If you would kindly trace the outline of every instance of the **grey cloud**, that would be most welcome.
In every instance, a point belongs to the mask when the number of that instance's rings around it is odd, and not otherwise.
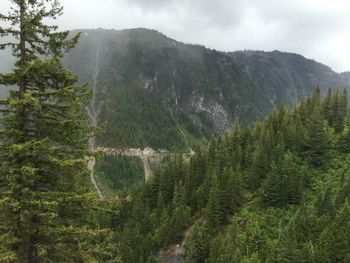
[[[329,65],[338,71],[350,70],[350,53],[346,44],[350,42],[350,1],[345,0],[208,0],[71,0],[61,0],[66,12],[63,18],[58,21],[65,28],[96,28],[100,27],[121,29],[125,28],[142,27],[156,29],[169,36],[183,42],[199,44],[220,50],[229,51],[240,49],[279,50],[300,53],[305,56]],[[0,9],[3,4],[6,0],[0,0]]]
[[[244,1],[234,0],[229,1],[225,0],[192,0],[188,1],[184,0],[128,0],[132,4],[138,6],[142,9],[152,13],[161,12],[171,13],[175,12],[184,13],[188,14],[188,18],[191,19],[191,16],[197,17],[202,20],[210,21],[213,26],[219,25],[224,26],[239,20],[242,9],[243,11]]]

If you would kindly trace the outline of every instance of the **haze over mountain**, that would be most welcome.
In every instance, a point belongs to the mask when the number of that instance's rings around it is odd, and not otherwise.
[[[207,49],[202,46],[185,44],[169,38],[157,31],[139,28],[128,30],[83,30],[83,37],[79,44],[64,60],[65,64],[80,76],[82,81],[91,81],[96,86],[97,94],[96,105],[100,105],[101,111],[98,121],[107,123],[106,133],[100,138],[100,143],[109,146],[151,146],[157,148],[185,147],[187,143],[184,134],[191,143],[195,143],[200,138],[208,139],[215,133],[221,132],[229,128],[235,118],[249,122],[266,115],[269,110],[281,102],[291,105],[303,94],[308,96],[318,85],[324,94],[329,88],[348,88],[350,84],[347,74],[337,74],[328,67],[300,55],[280,52],[242,51],[228,53]]]
[[[253,51],[222,52],[195,45],[185,44],[169,38],[157,31],[140,28],[128,30],[83,30],[82,38],[78,46],[65,57],[64,64],[79,76],[82,82],[90,81],[96,93],[93,106],[98,114],[97,119],[98,123],[106,123],[105,133],[98,138],[98,144],[111,147],[120,146],[130,147],[184,148],[210,138],[213,134],[220,133],[229,128],[236,117],[245,123],[266,115],[271,108],[276,106],[281,102],[291,105],[303,95],[308,95],[318,86],[323,94],[330,88],[348,88],[350,84],[349,73],[337,74],[328,67],[300,55],[275,51],[271,52]],[[1,69],[6,70],[10,60],[9,56],[2,58]]]

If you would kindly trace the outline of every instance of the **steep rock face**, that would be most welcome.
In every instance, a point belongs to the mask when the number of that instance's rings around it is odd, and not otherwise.
[[[225,110],[222,105],[219,104],[215,101],[200,96],[192,95],[191,100],[191,104],[190,104],[195,113],[204,113],[211,117],[210,118],[216,129],[220,132],[222,132],[228,129],[230,124],[228,114]]]

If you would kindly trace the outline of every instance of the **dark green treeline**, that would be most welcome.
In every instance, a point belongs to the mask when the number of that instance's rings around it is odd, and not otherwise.
[[[275,109],[262,121],[252,126],[241,127],[237,121],[231,131],[212,141],[205,150],[197,150],[197,154],[187,163],[179,156],[157,168],[151,181],[144,185],[134,187],[129,193],[121,211],[121,215],[116,223],[120,242],[121,257],[128,262],[156,262],[156,253],[162,248],[182,242],[185,230],[191,233],[184,242],[186,262],[348,262],[350,258],[350,209],[348,201],[350,193],[350,156],[350,116],[347,109],[347,92],[330,91],[322,101],[318,88],[311,97],[302,99],[292,110],[282,105]]]

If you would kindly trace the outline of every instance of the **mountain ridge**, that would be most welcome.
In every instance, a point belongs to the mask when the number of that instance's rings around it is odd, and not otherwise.
[[[336,73],[329,67],[297,54],[278,51],[246,51],[224,52],[206,48],[200,45],[187,44],[174,40],[155,30],[136,28],[137,29],[115,30],[96,29],[82,30],[81,42],[63,59],[64,65],[80,76],[82,82],[90,81],[95,91],[93,105],[99,113],[96,122],[100,124],[106,123],[105,133],[97,137],[97,146],[114,147],[148,147],[163,149],[184,149],[195,146],[228,129],[236,118],[246,123],[253,122],[257,119],[264,116],[274,107],[283,102],[291,106],[303,95],[307,96],[318,86],[324,95],[329,88],[350,88],[350,73]],[[79,31],[72,31],[73,35]]]

